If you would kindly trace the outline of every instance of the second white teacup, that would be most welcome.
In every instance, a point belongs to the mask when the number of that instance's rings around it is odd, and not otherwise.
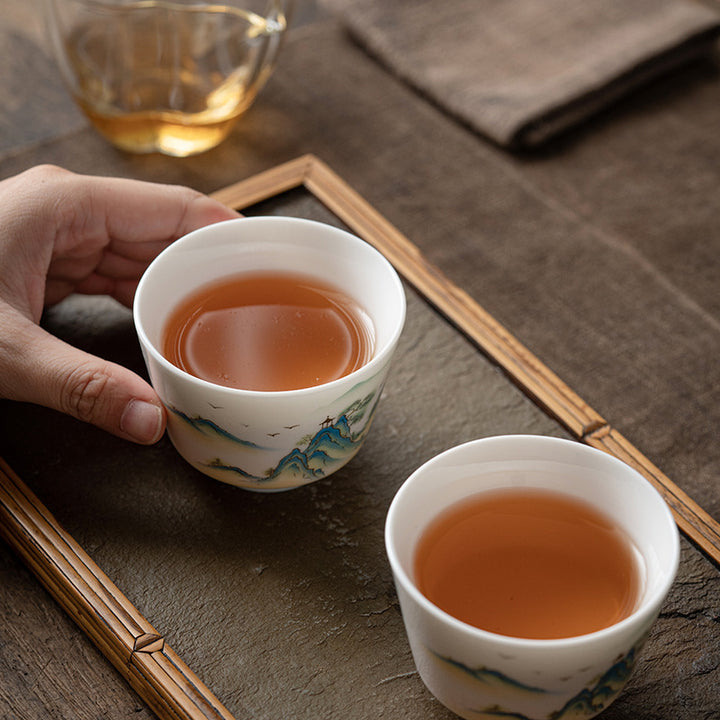
[[[420,467],[399,489],[389,509],[385,533],[387,551],[414,660],[422,680],[439,701],[465,719],[509,717],[525,720],[562,720],[594,717],[612,702],[627,682],[633,665],[675,577],[679,558],[678,531],[669,509],[657,491],[639,473],[612,456],[577,442],[538,436],[504,436],[478,440],[448,450]],[[639,556],[640,589],[633,610],[627,617],[603,629],[576,636],[553,639],[528,639],[490,632],[458,620],[430,601],[419,589],[415,563],[418,544],[431,523],[447,509],[474,496],[509,488],[556,492],[583,502],[611,520],[632,542]],[[593,557],[587,557],[579,582],[593,577]]]

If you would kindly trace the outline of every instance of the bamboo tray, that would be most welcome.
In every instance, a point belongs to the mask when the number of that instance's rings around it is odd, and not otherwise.
[[[380,250],[411,285],[511,379],[541,409],[560,423],[575,439],[615,455],[641,472],[659,491],[670,506],[681,531],[713,560],[720,563],[720,525],[532,354],[464,292],[424,259],[416,247],[392,226],[324,163],[309,154],[216,192],[215,198],[238,211],[300,187],[308,191],[351,230]],[[0,460],[0,534],[15,549],[48,590],[159,717],[168,720],[236,720],[80,546],[60,525],[35,495],[4,461]]]

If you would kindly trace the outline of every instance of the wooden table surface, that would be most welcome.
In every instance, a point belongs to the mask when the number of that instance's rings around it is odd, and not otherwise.
[[[463,288],[716,520],[720,520],[720,145],[720,72],[714,62],[696,62],[656,81],[535,153],[510,154],[469,131],[405,86],[356,46],[334,18],[303,2],[276,72],[252,109],[223,146],[189,159],[128,155],[115,150],[94,132],[66,93],[44,38],[40,0],[4,0],[0,34],[0,179],[46,161],[80,172],[186,184],[208,193],[309,152],[321,158],[387,218],[457,285]],[[130,500],[148,491],[125,480],[124,472],[143,458],[159,467],[172,451],[164,443],[144,454],[49,412],[0,404],[0,452],[149,616],[158,623],[236,717],[450,717],[423,689],[404,644],[381,545],[382,512],[404,473],[446,446],[481,435],[521,431],[565,435],[567,430],[535,406],[431,308],[411,292],[412,322],[399,358],[377,434],[399,434],[408,441],[387,468],[378,450],[370,450],[348,476],[349,488],[333,492],[332,480],[279,505],[290,538],[303,543],[302,526],[293,516],[293,505],[318,515],[306,540],[328,566],[308,560],[307,572],[328,573],[316,588],[285,565],[291,584],[272,586],[290,604],[270,616],[299,637],[298,659],[273,658],[258,682],[236,678],[240,668],[265,661],[286,640],[252,626],[253,642],[227,641],[247,658],[207,659],[208,626],[199,642],[178,628],[191,626],[195,610],[172,605],[174,592],[202,605],[202,592],[162,571],[178,561],[171,548],[218,540],[209,529],[179,533],[170,517],[145,517]],[[4,543],[0,548],[0,718],[151,718],[153,714]],[[684,538],[680,573],[644,659],[626,692],[603,718],[720,718],[720,573],[715,563]],[[69,339],[134,363],[139,361],[127,315],[70,304],[48,317],[49,327]],[[243,500],[173,468],[180,481],[178,496],[223,514],[222,529],[231,533],[230,506],[255,527],[262,527],[262,503]],[[273,210],[323,214],[313,203],[291,201]],[[363,560],[374,576],[362,578],[364,593],[332,586],[360,578]],[[257,553],[257,575],[274,584],[272,561]],[[355,658],[364,675],[332,667],[343,653]],[[375,490],[374,499],[356,478],[361,471],[376,473]],[[322,626],[322,644],[301,627],[309,617]],[[55,435],[40,443],[22,434],[35,426]],[[143,545],[152,532],[166,533],[167,547]],[[363,624],[342,619],[350,607],[361,613]],[[375,641],[389,652],[381,658],[372,656]],[[227,536],[218,545],[232,564]],[[443,418],[442,430],[431,428],[431,417]],[[97,311],[92,329],[80,326]],[[156,594],[154,583],[166,583],[167,591]],[[326,664],[310,668],[315,655]],[[116,493],[117,508],[105,503]]]

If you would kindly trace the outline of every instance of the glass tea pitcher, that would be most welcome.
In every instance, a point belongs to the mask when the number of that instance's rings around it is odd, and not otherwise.
[[[50,38],[64,78],[77,103],[99,132],[116,146],[134,153],[160,152],[172,156],[191,156],[220,144],[253,101],[273,70],[287,27],[291,0],[269,0],[254,8],[252,0],[226,0],[220,4],[195,0],[45,0]]]

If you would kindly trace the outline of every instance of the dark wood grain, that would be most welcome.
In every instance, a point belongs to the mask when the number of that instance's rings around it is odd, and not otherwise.
[[[6,543],[0,543],[0,625],[3,634],[0,643],[0,716],[10,719],[43,718],[62,720],[69,718],[111,718],[119,720],[151,720],[153,713],[63,610],[47,593]]]

